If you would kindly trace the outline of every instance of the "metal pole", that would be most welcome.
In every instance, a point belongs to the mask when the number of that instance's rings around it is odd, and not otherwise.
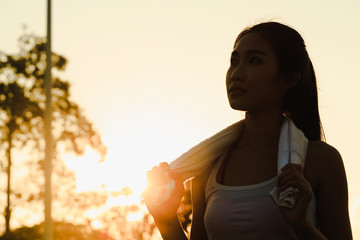
[[[52,165],[52,142],[51,123],[52,119],[51,100],[51,90],[52,86],[51,77],[51,70],[52,66],[51,59],[51,0],[47,0],[47,32],[46,55],[46,61],[45,84],[46,105],[45,114],[45,159],[44,163],[45,179],[45,205],[44,236],[44,240],[53,240],[53,231],[51,211],[52,204],[51,203],[52,198],[51,187]]]

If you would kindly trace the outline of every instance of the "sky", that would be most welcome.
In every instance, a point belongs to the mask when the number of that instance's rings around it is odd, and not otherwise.
[[[172,160],[195,144],[232,123],[244,117],[243,113],[233,111],[228,105],[225,88],[225,77],[234,40],[244,27],[264,21],[274,20],[290,25],[300,32],[304,38],[317,75],[319,94],[319,107],[327,142],[338,149],[342,156],[348,177],[350,212],[354,236],[360,236],[360,164],[357,150],[360,131],[360,93],[359,59],[360,53],[359,2],[355,0],[335,1],[331,0],[305,1],[229,0],[224,1],[206,0],[189,1],[141,0],[136,1],[108,0],[97,1],[87,0],[53,0],[52,50],[68,58],[68,65],[61,77],[71,82],[71,98],[81,106],[88,117],[99,131],[108,147],[108,155],[104,163],[98,164],[99,157],[89,149],[81,159],[64,153],[63,157],[70,168],[76,171],[79,191],[97,189],[104,183],[108,190],[117,191],[128,185],[138,193],[144,185],[146,171],[159,162]],[[46,0],[0,0],[0,27],[2,34],[0,41],[0,52],[17,53],[17,40],[24,30],[42,36],[46,36]]]

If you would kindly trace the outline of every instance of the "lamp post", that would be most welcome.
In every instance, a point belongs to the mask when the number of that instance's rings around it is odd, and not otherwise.
[[[51,90],[52,86],[51,75],[51,70],[52,66],[51,59],[51,0],[47,0],[47,32],[46,55],[46,61],[45,84],[46,106],[44,119],[45,123],[45,158],[44,162],[45,180],[45,198],[44,203],[45,207],[44,213],[45,217],[44,224],[44,234],[43,236],[44,240],[53,240],[53,231],[51,211],[52,204],[51,203],[52,198],[51,187],[52,165],[52,139],[51,124],[52,120],[51,97]]]

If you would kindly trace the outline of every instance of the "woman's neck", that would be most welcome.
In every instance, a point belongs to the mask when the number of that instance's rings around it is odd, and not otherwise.
[[[274,147],[278,145],[280,130],[282,122],[283,116],[281,111],[268,111],[270,112],[253,113],[247,112],[245,118],[244,134],[242,135],[242,139],[240,139],[238,146],[247,146],[252,148],[257,149],[265,147]]]

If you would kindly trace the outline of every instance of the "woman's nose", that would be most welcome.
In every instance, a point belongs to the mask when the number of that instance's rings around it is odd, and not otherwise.
[[[236,66],[236,67],[231,74],[231,80],[234,81],[243,81],[244,79],[244,71],[243,66],[241,66],[240,64]]]

